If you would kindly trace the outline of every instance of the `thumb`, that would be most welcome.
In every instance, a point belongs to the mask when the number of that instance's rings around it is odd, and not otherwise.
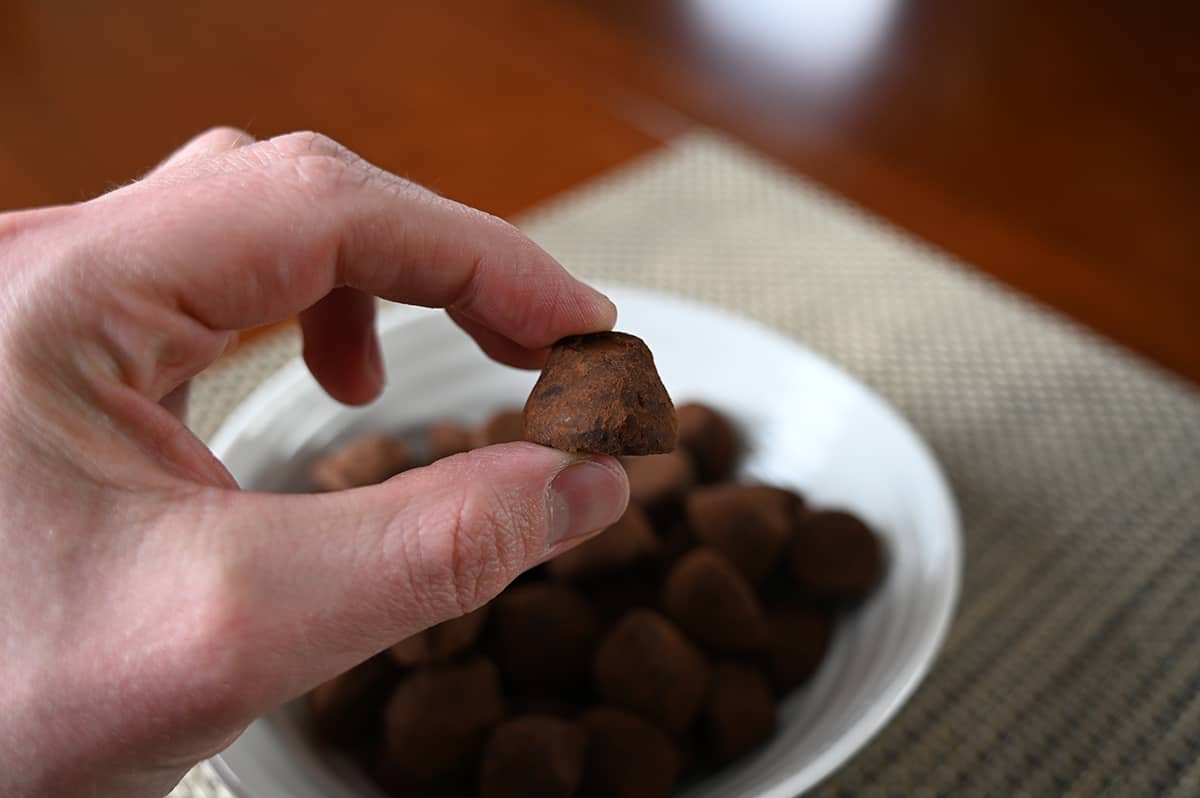
[[[417,631],[472,610],[489,601],[523,571],[554,556],[618,520],[628,503],[628,482],[623,468],[613,457],[582,457],[527,443],[514,443],[484,448],[405,473],[380,485],[341,492],[296,496],[251,493],[225,494],[212,545],[222,561],[221,599],[221,627],[210,634],[224,653],[221,661],[240,672],[211,674],[229,684],[244,685],[250,717],[303,691]]]

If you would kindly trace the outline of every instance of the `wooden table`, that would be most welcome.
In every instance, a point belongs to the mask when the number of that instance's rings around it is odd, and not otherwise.
[[[376,0],[184,3],[5,0],[0,9],[0,209],[81,200],[138,175],[187,136],[214,123],[236,124],[261,137],[300,128],[320,128],[379,164],[461,200],[507,216],[643,153],[698,124],[719,129],[1193,380],[1200,381],[1200,8],[1194,3],[1137,4],[1115,0],[908,0],[462,0],[428,3]]]

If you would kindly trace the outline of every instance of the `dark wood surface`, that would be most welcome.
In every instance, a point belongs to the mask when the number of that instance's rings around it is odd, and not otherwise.
[[[0,209],[75,201],[131,179],[196,130],[218,123],[238,125],[261,137],[302,127],[326,131],[382,166],[490,211],[508,216],[647,151],[694,125],[713,126],[1193,380],[1200,380],[1200,143],[1200,5],[1016,0],[844,0],[820,4],[782,0],[460,0],[450,3],[385,2],[91,3],[80,0],[2,0],[0,9]]]

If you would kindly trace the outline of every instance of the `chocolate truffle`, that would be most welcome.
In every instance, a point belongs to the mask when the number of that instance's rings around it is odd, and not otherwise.
[[[413,667],[450,658],[466,651],[474,644],[488,616],[489,604],[476,610],[418,633],[392,646],[388,652],[394,662],[402,667]]]
[[[522,411],[513,409],[498,412],[488,419],[475,433],[475,446],[480,447],[525,440],[524,429],[525,420]]]
[[[759,671],[747,665],[730,661],[715,663],[712,670],[712,685],[702,713],[704,735],[714,759],[721,764],[728,763],[753,749],[769,738],[776,728],[776,709],[774,699],[768,682]]]
[[[807,505],[805,499],[798,493],[785,487],[763,484],[748,484],[743,487],[744,491],[765,509],[774,506],[780,517],[793,527],[804,520],[807,514]]]
[[[370,777],[384,793],[395,798],[445,798],[449,796],[472,794],[476,791],[473,761],[469,761],[467,766],[461,766],[435,778],[429,777],[418,777],[400,767],[389,757],[385,746],[379,745],[371,758],[362,763]]]
[[[479,798],[573,798],[581,779],[587,740],[585,732],[576,724],[552,717],[529,715],[504,722],[494,730],[483,753]]]
[[[509,588],[494,601],[494,626],[500,662],[506,676],[515,684],[523,687],[574,688],[586,685],[589,668],[598,640],[599,630],[593,609],[585,599],[572,589],[561,585],[534,582]]]
[[[682,449],[664,454],[622,458],[622,463],[628,476],[630,487],[630,501],[645,509],[648,514],[656,518],[666,517],[676,513],[687,492],[695,482],[695,470],[690,457]]]
[[[764,659],[773,683],[778,693],[783,694],[807,682],[818,670],[829,648],[833,630],[833,620],[828,612],[817,608],[788,607],[784,608],[772,608],[768,613],[768,631],[769,637]]]
[[[334,491],[370,485],[382,482],[411,467],[413,460],[409,447],[402,441],[383,435],[369,435],[358,438],[319,459],[311,466],[310,477],[319,491]]]
[[[371,778],[386,794],[395,798],[434,798],[455,793],[450,792],[450,785],[445,783],[443,779],[432,781],[418,778],[399,768],[385,755],[372,762],[367,763],[367,771]]]
[[[449,421],[440,421],[430,425],[426,431],[426,443],[430,460],[435,461],[456,454],[468,451],[472,448],[472,434],[470,430],[459,424]]]
[[[630,710],[673,734],[682,734],[696,715],[708,687],[709,669],[703,656],[673,623],[658,613],[647,609],[632,610],[608,635],[595,655],[594,672],[597,689],[611,703]]]
[[[699,478],[705,482],[716,482],[728,478],[736,467],[740,446],[737,432],[726,417],[708,405],[693,402],[682,405],[678,408],[679,445],[691,455],[696,465]]]
[[[507,700],[509,713],[509,717],[513,718],[531,715],[545,716],[566,720],[573,720],[579,713],[581,709],[581,701],[548,693],[534,691],[507,695]]]
[[[430,663],[432,659],[429,649],[429,642],[426,630],[415,634],[392,645],[387,652],[393,661],[401,667],[408,668]]]
[[[615,455],[647,455],[672,451],[676,446],[677,424],[674,408],[656,370],[652,355],[642,340],[626,333],[604,332],[565,338],[553,346],[542,372],[525,405],[525,435],[528,440],[565,451]]]
[[[309,724],[315,736],[324,743],[345,747],[354,747],[363,743],[376,732],[384,704],[396,678],[395,672],[383,657],[376,656],[314,688],[304,697],[309,714]]]
[[[816,596],[839,602],[851,603],[866,597],[879,582],[884,570],[884,551],[880,539],[859,519],[850,513],[841,511],[824,511],[810,514],[800,526],[788,557],[789,572],[798,586]]]
[[[664,571],[668,570],[685,555],[696,547],[699,543],[694,532],[685,520],[679,520],[659,528],[659,536],[661,544],[660,562]]]
[[[660,545],[644,513],[636,505],[630,505],[622,517],[614,524],[587,542],[565,552],[548,563],[548,571],[552,577],[565,580],[584,580],[596,578],[629,568],[652,559],[657,555]]]
[[[608,630],[623,618],[631,610],[640,608],[659,609],[661,602],[660,578],[657,573],[640,570],[636,572],[613,573],[605,579],[588,584],[588,599],[595,609],[602,630]]]
[[[749,652],[761,649],[766,643],[768,634],[766,617],[751,586],[723,557],[707,547],[701,547],[685,555],[669,573],[663,588],[663,602],[668,614],[693,638],[718,650],[733,652]]]
[[[585,713],[578,721],[588,734],[588,748],[579,798],[669,798],[682,768],[682,757],[674,742],[663,732],[628,712],[608,706],[597,706]]]
[[[760,584],[774,569],[792,536],[794,524],[779,494],[765,490],[760,486],[722,484],[696,488],[687,497],[687,518],[690,526],[700,541],[711,546],[722,554],[753,584]]]
[[[503,715],[504,709],[498,672],[487,659],[478,658],[460,665],[428,668],[416,671],[400,682],[385,709],[384,728],[386,756],[396,771],[420,780],[436,779],[462,764],[481,749],[488,731]]]

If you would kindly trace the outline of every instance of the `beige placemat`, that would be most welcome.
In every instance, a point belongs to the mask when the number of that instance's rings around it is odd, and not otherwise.
[[[668,290],[725,306],[773,325],[846,367],[895,404],[937,451],[960,502],[966,537],[964,588],[958,615],[939,662],[915,697],[873,744],[814,792],[820,796],[1200,796],[1200,399],[1194,391],[1116,348],[962,268],[948,258],[718,137],[697,133],[623,170],[571,192],[522,220],[522,227],[573,270],[584,276]],[[193,425],[207,435],[250,387],[297,348],[294,338],[258,345],[198,381]],[[216,796],[202,771],[181,785],[175,796]]]

